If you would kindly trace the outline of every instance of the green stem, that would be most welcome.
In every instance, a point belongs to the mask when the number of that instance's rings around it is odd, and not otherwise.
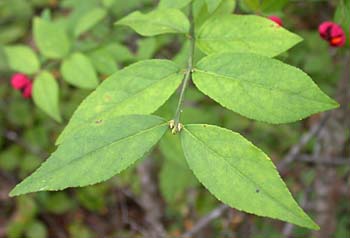
[[[190,44],[190,49],[188,58],[188,62],[186,72],[184,78],[182,82],[181,90],[177,107],[173,121],[174,123],[174,128],[173,132],[175,133],[181,131],[180,118],[184,101],[184,95],[187,87],[192,75],[193,69],[193,62],[195,47],[195,29],[193,15],[193,8],[191,3],[190,8],[189,16],[190,28],[189,36]]]

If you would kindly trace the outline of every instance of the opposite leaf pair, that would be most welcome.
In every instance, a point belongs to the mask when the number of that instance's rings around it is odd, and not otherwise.
[[[238,209],[257,214],[285,220],[303,226],[314,228],[318,228],[297,205],[277,173],[273,164],[265,154],[238,134],[215,126],[199,125],[186,125],[181,134],[182,145],[188,164],[200,181],[220,200]],[[159,117],[147,115],[130,115],[109,118],[92,123],[87,127],[79,129],[74,135],[68,136],[65,140],[46,162],[32,175],[13,190],[11,195],[19,195],[23,193],[46,190],[58,190],[70,187],[85,186],[106,180],[125,169],[139,159],[157,143],[168,129],[168,123]]]
[[[132,164],[146,153],[158,142],[169,126],[165,120],[157,117],[136,115],[120,116],[130,114],[148,114],[153,112],[167,100],[180,84],[183,75],[180,68],[170,61],[164,60],[149,60],[136,63],[118,72],[102,83],[81,105],[73,116],[68,126],[58,140],[59,146],[57,150],[34,174],[19,185],[12,191],[11,196],[31,192],[45,190],[57,190],[69,187],[84,186],[103,181],[113,176]],[[183,147],[188,163],[200,181],[217,197],[224,202],[239,209],[257,214],[281,219],[304,226],[315,228],[314,224],[298,207],[280,178],[273,165],[266,155],[239,135],[218,127],[201,125],[186,125],[181,134]],[[278,63],[274,68],[278,70],[280,62],[261,56],[250,54],[242,54],[225,53],[217,55],[209,56],[198,63],[193,74],[194,81],[199,85],[214,89],[207,94],[213,94],[215,99],[215,90],[236,90],[235,94],[242,95],[247,94],[239,84],[240,76],[236,79],[232,76],[236,71],[221,72],[215,69],[216,57],[234,62],[234,58],[240,59],[256,57],[263,61],[268,60]],[[216,81],[204,82],[215,73],[217,78],[223,80],[232,80],[233,86],[228,82],[220,89],[220,85],[215,85]],[[241,192],[240,187],[251,188],[243,194],[238,196],[233,195]],[[320,93],[321,100],[329,100],[317,90],[314,94]],[[252,197],[250,193],[254,194],[256,199],[247,200],[246,196]],[[261,82],[257,90],[266,90]],[[285,93],[277,88],[275,93],[279,95]],[[225,92],[222,100],[231,100],[232,96],[225,98]],[[286,109],[294,105],[292,100]],[[247,71],[259,73],[252,68]],[[252,83],[244,78],[243,83]],[[271,117],[280,115],[268,113]],[[265,101],[257,98],[254,102]],[[254,105],[251,101],[245,105]]]

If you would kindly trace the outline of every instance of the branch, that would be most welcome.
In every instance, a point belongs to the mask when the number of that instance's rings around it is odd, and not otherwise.
[[[158,198],[159,197],[157,184],[154,177],[154,167],[153,162],[151,158],[147,158],[137,167],[137,171],[140,178],[141,188],[142,186],[141,196],[140,200],[143,208],[145,212],[145,219],[148,224],[147,229],[147,233],[150,233],[145,237],[160,238],[166,237],[166,232],[161,220],[162,214],[162,210],[161,203]]]
[[[298,157],[296,157],[296,161],[305,162],[305,163],[320,164],[332,166],[342,166],[347,165],[345,166],[350,166],[350,158],[344,158],[318,157],[307,155],[302,155]]]
[[[225,211],[227,211],[230,207],[226,205],[222,204],[216,208],[204,217],[199,220],[194,226],[193,228],[185,233],[180,237],[184,238],[188,238],[191,237],[197,233],[202,229],[205,227],[215,219],[221,217]]]
[[[298,143],[293,146],[286,155],[283,160],[281,160],[277,166],[277,167],[280,172],[285,171],[286,171],[289,165],[290,164],[297,158],[303,148],[313,137],[317,135],[324,126],[328,120],[331,114],[327,113],[326,113],[320,121],[312,126],[309,131],[302,135],[302,136]]]
[[[181,130],[180,117],[181,114],[184,101],[184,96],[188,83],[191,78],[193,70],[193,62],[195,47],[195,28],[193,16],[193,7],[191,2],[189,14],[190,30],[189,35],[190,45],[190,49],[188,58],[188,62],[186,71],[182,84],[181,90],[177,107],[173,121],[173,125],[171,125],[173,134],[175,134]]]

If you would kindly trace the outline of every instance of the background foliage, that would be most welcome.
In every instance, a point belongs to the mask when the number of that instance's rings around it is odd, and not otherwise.
[[[89,187],[53,193],[46,192],[10,199],[7,194],[15,184],[31,173],[55,149],[54,142],[77,106],[103,79],[123,67],[140,60],[155,58],[173,59],[182,66],[186,64],[188,45],[181,48],[184,37],[168,35],[141,38],[128,28],[115,27],[113,23],[135,10],[146,12],[155,8],[157,1],[149,0],[30,0],[2,0],[0,4],[0,149],[0,237],[92,237],[143,237],[153,225],[149,225],[150,216],[157,216],[169,237],[178,237],[182,234],[193,231],[198,220],[218,208],[219,202],[203,188],[198,183],[185,163],[177,138],[167,134],[151,155],[153,161],[150,168],[145,161],[107,182]],[[304,41],[287,53],[278,58],[301,68],[310,75],[322,89],[334,97],[338,96],[337,86],[349,64],[346,60],[347,46],[341,49],[331,49],[318,35],[316,26],[323,21],[335,18],[344,28],[349,38],[349,24],[343,12],[349,10],[349,1],[275,1],[265,0],[261,5],[259,0],[225,1],[220,8],[217,1],[196,0],[198,12],[197,25],[202,24],[208,14],[215,14],[213,9],[257,14],[262,16],[277,15],[283,19],[285,27],[302,36]],[[191,87],[186,91],[186,109],[183,114],[183,123],[210,123],[240,132],[270,155],[276,164],[283,162],[290,149],[299,143],[300,139],[322,120],[323,115],[316,115],[303,121],[286,125],[272,125],[252,121],[222,108],[206,96]],[[288,226],[280,222],[248,215],[224,208],[220,217],[194,234],[200,237],[283,237],[322,237],[322,231],[312,234],[304,228],[294,228],[288,234]],[[315,217],[319,216],[318,202],[322,200],[315,184],[320,179],[319,166],[316,162],[306,163],[296,159],[281,171],[289,188],[307,211]],[[330,181],[332,194],[331,201],[333,213],[328,214],[330,221],[335,224],[332,236],[338,238],[349,237],[349,162],[342,162],[341,166],[328,166],[335,174]],[[30,75],[34,81],[33,100],[24,100],[19,92],[12,89],[9,82],[12,74],[19,71]],[[155,114],[172,118],[177,101],[176,94]],[[322,144],[315,136],[304,146],[301,154],[314,154]],[[347,138],[346,145],[338,157],[349,158],[349,124],[343,126]],[[174,1],[163,0],[158,7],[183,7],[188,1],[176,1],[181,6],[173,6]],[[186,32],[187,26],[179,25],[177,30]],[[142,26],[139,33],[147,30],[147,26]],[[149,195],[154,199],[153,204],[148,200]]]

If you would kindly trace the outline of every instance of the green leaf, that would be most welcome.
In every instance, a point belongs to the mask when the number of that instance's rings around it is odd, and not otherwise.
[[[28,237],[45,238],[48,236],[48,232],[46,227],[43,223],[34,220],[27,225],[26,234]]]
[[[158,9],[148,13],[144,14],[138,11],[132,13],[122,19],[115,24],[119,25],[123,25],[131,27],[134,30],[141,35],[146,36],[153,36],[161,34],[170,33],[187,33],[189,30],[189,22],[187,18],[181,11],[177,9]]]
[[[206,4],[207,4],[208,12],[211,13],[215,11],[218,7],[220,4],[222,0],[205,0]]]
[[[13,24],[2,25],[1,29],[0,40],[0,44],[7,44],[19,40],[20,38],[25,36],[27,32],[27,28],[25,26],[19,25],[14,22]]]
[[[302,210],[294,200],[283,181],[281,179],[274,165],[266,154],[252,144],[239,134],[216,126],[196,124],[198,125],[186,125],[181,134],[182,145],[188,164],[202,184],[214,195],[221,201],[236,209],[241,210],[261,216],[265,216],[282,220],[301,226],[313,229],[320,229]]]
[[[61,122],[61,117],[59,107],[59,89],[58,84],[52,74],[46,71],[43,71],[35,78],[33,86],[33,99],[36,105],[46,113],[54,119],[59,122]]]
[[[99,73],[106,75],[110,75],[117,71],[118,69],[117,63],[116,62],[110,52],[105,51],[101,50],[97,50],[92,52],[88,55],[91,62]]]
[[[138,114],[150,114],[157,110],[171,95],[178,87],[182,81],[183,75],[177,65],[170,61],[166,60],[146,60],[131,65],[117,72],[104,81],[91,95],[84,100],[73,115],[69,123],[56,142],[58,144],[62,142],[66,136],[73,132],[77,129],[98,119],[102,116],[106,118],[119,115]]]
[[[7,58],[8,64],[12,70],[27,74],[32,74],[36,73],[39,69],[40,68],[40,64],[37,56],[33,50],[31,48],[24,45],[15,45],[13,46],[8,46],[4,47],[4,50]]]
[[[70,42],[66,32],[62,25],[44,20],[39,18],[35,18],[33,25],[33,31],[35,42],[40,51],[45,57],[54,59],[58,59],[62,58],[67,55],[70,49]]]
[[[153,58],[153,57],[159,49],[159,47],[156,37],[146,37],[148,38],[139,39],[137,42],[137,52],[135,56],[136,58],[136,60],[144,60]]]
[[[163,197],[167,203],[171,204],[175,204],[180,201],[184,201],[186,198],[186,194],[189,188],[193,187],[198,183],[190,169],[180,166],[180,165],[169,160],[164,160],[161,169],[159,173],[159,183],[160,191]]]
[[[197,38],[198,47],[207,54],[210,54],[222,52],[241,52],[254,53],[272,57],[278,55],[292,47],[303,39],[298,36],[277,25],[277,24],[267,18],[251,15],[226,15],[210,18],[200,29]]]
[[[7,149],[3,149],[0,153],[0,159],[1,157],[0,164],[0,169],[5,171],[8,172],[12,172],[16,170],[20,165],[22,162],[22,155],[19,148],[13,145]]]
[[[160,0],[159,4],[159,8],[175,8],[180,9],[185,7],[193,0]]]
[[[321,91],[308,75],[294,67],[283,63],[277,60],[266,57],[253,54],[235,53],[222,53],[209,56],[203,59],[197,64],[193,77],[195,85],[203,92],[225,107],[251,119],[272,123],[285,123],[300,120],[315,113],[335,108],[339,105]]]
[[[262,12],[268,13],[272,13],[276,12],[281,11],[284,6],[288,3],[288,0],[278,0],[280,1],[272,0],[263,0],[265,1],[257,0],[242,0],[244,1],[240,1],[242,9],[245,10],[250,10],[257,13]]]
[[[114,42],[110,44],[103,47],[102,48],[103,50],[108,51],[109,51],[113,58],[119,63],[123,62],[123,63],[132,61],[134,60],[134,56],[133,54],[127,46],[120,44],[116,42]]]
[[[81,53],[74,53],[68,58],[64,60],[61,66],[61,72],[65,80],[75,86],[86,89],[93,89],[97,87],[98,83],[98,78],[93,66],[88,57]]]
[[[185,157],[183,155],[179,136],[173,135],[170,131],[165,134],[159,144],[160,150],[164,156],[165,160],[163,162],[159,176],[160,184],[160,190],[163,196],[168,203],[173,203],[177,201],[185,193],[187,188],[196,186],[198,183],[190,169],[188,168]],[[174,179],[175,176],[178,179]]]
[[[87,12],[78,20],[77,25],[76,25],[74,30],[74,34],[76,37],[92,28],[94,26],[99,22],[105,18],[107,14],[106,10],[102,8],[95,8]]]
[[[32,192],[47,190],[51,191],[64,189],[70,187],[86,186],[104,181],[119,173],[131,165],[139,159],[153,147],[163,135],[168,128],[168,123],[161,118],[153,116],[139,115],[126,116],[110,118],[101,117],[96,122],[91,122],[73,134],[62,144],[58,148],[39,169],[35,171],[32,175],[24,180],[11,191],[10,196],[15,196]]]
[[[217,7],[213,12],[209,12],[208,6],[205,0],[200,0],[202,1],[194,1],[193,8],[194,17],[195,21],[195,25],[196,29],[200,29],[204,22],[208,21],[208,19],[218,17],[225,15],[231,15],[234,11],[236,5],[236,1],[234,0],[221,0],[219,5]]]

